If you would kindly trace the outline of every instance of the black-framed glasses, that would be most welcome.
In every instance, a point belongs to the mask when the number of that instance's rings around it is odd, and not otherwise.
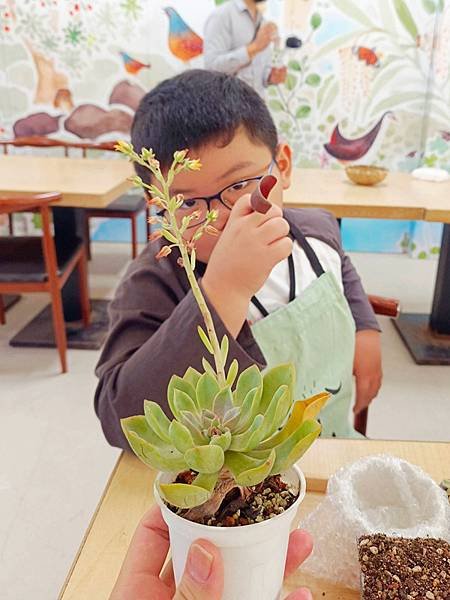
[[[182,206],[177,210],[177,214],[180,221],[185,217],[195,213],[199,216],[192,221],[188,228],[197,227],[206,221],[208,213],[211,209],[212,202],[217,201],[230,210],[231,210],[239,198],[245,194],[252,193],[255,191],[259,183],[266,174],[271,174],[276,161],[273,159],[263,175],[255,177],[243,179],[230,185],[213,195],[206,197],[201,197],[185,199]],[[160,211],[157,215],[162,216],[165,211]]]

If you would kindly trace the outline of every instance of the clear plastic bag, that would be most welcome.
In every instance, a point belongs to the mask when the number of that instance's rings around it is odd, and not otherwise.
[[[384,455],[363,458],[337,471],[329,480],[325,499],[301,524],[302,528],[310,532],[314,539],[314,552],[301,569],[305,572],[358,590],[360,580],[356,541],[358,537],[364,534],[378,533],[409,538],[420,537],[442,538],[450,542],[450,506],[445,492],[420,468],[396,457]]]

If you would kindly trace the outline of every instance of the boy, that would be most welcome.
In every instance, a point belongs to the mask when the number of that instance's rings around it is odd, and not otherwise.
[[[230,339],[229,360],[238,359],[241,370],[255,363],[261,368],[292,360],[297,370],[297,399],[328,389],[334,396],[320,414],[324,436],[348,437],[354,435],[348,416],[352,394],[352,370],[356,377],[356,412],[366,407],[377,393],[381,382],[381,357],[378,325],[356,272],[341,248],[338,224],[331,214],[317,209],[281,210],[283,190],[290,185],[291,151],[288,145],[279,143],[276,128],[264,102],[246,83],[230,75],[193,69],[158,85],[143,98],[132,125],[132,143],[137,151],[151,147],[164,168],[171,164],[174,151],[189,147],[191,157],[201,159],[201,171],[177,175],[170,193],[184,195],[183,213],[199,210],[203,216],[210,206],[218,210],[218,238],[206,234],[196,243],[199,278],[214,318],[219,340],[226,333]],[[143,399],[156,400],[169,413],[165,392],[172,373],[182,375],[189,365],[200,370],[204,349],[196,331],[202,319],[182,268],[178,266],[176,252],[157,262],[158,245],[151,244],[129,267],[110,306],[111,328],[96,371],[100,379],[94,403],[105,434],[112,446],[128,447],[120,426],[120,418],[143,413]],[[266,215],[252,212],[248,197],[268,171],[279,179],[269,198],[273,205]],[[149,172],[137,166],[137,173],[148,182]],[[195,227],[185,233],[192,237]]]

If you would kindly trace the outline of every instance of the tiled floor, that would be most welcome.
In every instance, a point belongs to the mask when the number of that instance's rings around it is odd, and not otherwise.
[[[87,351],[69,351],[70,373],[60,376],[56,351],[10,348],[7,340],[44,306],[46,298],[36,295],[23,298],[7,315],[7,326],[0,328],[0,596],[2,600],[52,600],[56,598],[117,456],[117,451],[109,447],[104,440],[92,407],[95,378],[92,372],[99,353]],[[384,379],[383,390],[370,412],[369,436],[388,438],[450,440],[450,367],[418,367],[414,365],[389,321],[383,319]],[[435,262],[413,261],[403,256],[375,255],[354,255],[354,259],[369,292],[400,297],[405,310],[419,311],[429,309],[435,273]],[[92,297],[109,297],[129,257],[129,245],[96,244],[94,248],[94,259],[90,266]]]

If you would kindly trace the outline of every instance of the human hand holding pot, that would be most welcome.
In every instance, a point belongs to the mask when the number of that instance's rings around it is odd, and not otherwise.
[[[203,540],[199,540],[193,543],[189,552],[185,570],[178,589],[175,589],[174,578],[171,563],[161,572],[169,550],[169,533],[159,508],[155,505],[145,515],[136,529],[110,600],[221,600],[223,587],[223,562],[220,552],[213,543]],[[312,548],[312,540],[308,533],[296,529],[290,536],[285,571],[285,577],[293,572],[310,555]],[[303,588],[290,594],[286,600],[313,600],[310,592]]]

